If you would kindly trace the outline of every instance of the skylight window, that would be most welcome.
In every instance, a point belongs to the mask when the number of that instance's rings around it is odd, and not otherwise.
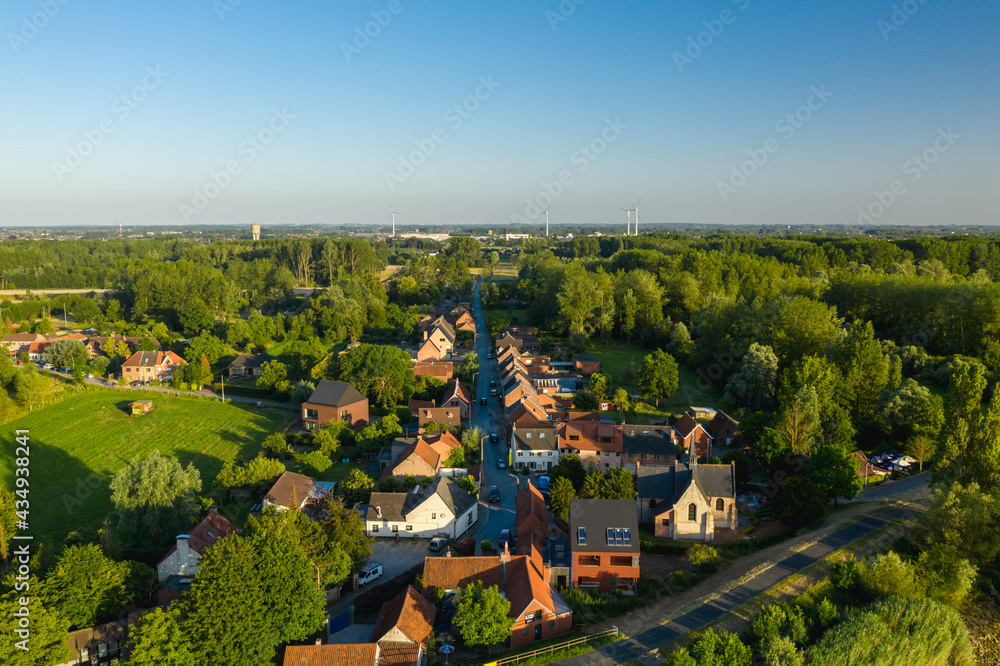
[[[586,530],[583,526],[578,529],[578,545],[586,545]]]

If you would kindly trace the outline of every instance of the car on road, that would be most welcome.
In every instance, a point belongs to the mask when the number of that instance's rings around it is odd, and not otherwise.
[[[87,373],[86,376],[87,379],[93,379],[94,377],[95,376],[91,373]]]
[[[143,382],[138,380],[131,383],[130,386],[134,387],[138,387],[143,385]]]
[[[491,360],[495,357],[494,356],[492,352],[489,352],[487,356],[488,359]]]
[[[364,567],[359,575],[358,584],[361,586],[365,585],[381,577],[383,573],[383,565],[379,563],[371,563]]]
[[[54,366],[50,363],[44,363],[43,366],[44,369],[52,369],[53,367]]]
[[[498,469],[506,469],[507,467],[507,460],[504,458],[499,458],[496,463]]]
[[[490,436],[490,442],[495,444],[498,443],[499,439],[497,434],[493,432]]]
[[[497,384],[496,380],[491,380],[490,382],[490,386],[491,388],[495,388],[497,385]]]
[[[487,399],[486,397],[482,397],[481,399],[480,397],[480,405],[484,405],[483,406],[487,405]]]
[[[497,485],[492,485],[489,492],[488,501],[491,503],[497,503],[501,501],[500,492]]]
[[[491,389],[491,396],[495,397],[498,395],[498,391],[496,388],[492,388],[494,389]]]
[[[498,541],[498,551],[503,551],[506,544],[509,550],[513,550],[516,543],[513,539],[509,529],[503,529],[500,534]]]

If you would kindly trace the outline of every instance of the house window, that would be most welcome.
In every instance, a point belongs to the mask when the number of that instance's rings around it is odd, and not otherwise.
[[[654,461],[658,461],[659,460],[659,456],[658,454],[654,454],[654,458],[653,456]]]
[[[377,524],[373,524],[372,527],[372,532],[374,533],[378,533],[379,529],[379,527]]]
[[[578,527],[578,545],[586,545],[587,541],[586,540],[586,528],[582,527]]]
[[[307,419],[318,420],[318,411],[313,409],[305,409],[305,418]]]
[[[669,519],[667,518],[662,518],[661,521],[661,525],[664,526],[668,526],[669,524]]]
[[[629,460],[633,460],[634,456],[633,453],[629,453],[628,456]]]
[[[398,532],[398,525],[395,525],[395,524],[391,526],[391,532],[396,533]]]
[[[650,509],[651,509],[655,508],[656,504],[656,499],[650,499],[648,505]]]
[[[555,628],[556,624],[556,621],[554,620],[550,620],[548,625],[550,629],[551,629]]]
[[[695,503],[691,503],[688,508],[688,521],[696,521],[697,517],[697,507]]]
[[[437,514],[436,513],[432,513],[432,519],[436,519],[437,518]]]
[[[527,635],[529,631],[527,627],[525,627],[524,629],[523,627],[521,634],[523,635]]]
[[[724,511],[725,507],[724,501],[722,498],[718,498],[716,502],[716,510],[719,511]]]
[[[405,528],[406,531],[412,531],[412,525],[406,525]]]
[[[578,558],[578,565],[583,566],[600,566],[600,557],[596,555],[579,555]]]
[[[642,455],[641,453],[641,460],[644,461],[647,459],[647,454],[643,453]]]

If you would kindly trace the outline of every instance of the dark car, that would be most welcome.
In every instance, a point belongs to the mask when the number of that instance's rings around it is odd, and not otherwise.
[[[515,546],[517,542],[513,540],[510,529],[503,529],[500,534],[498,541],[498,550],[503,551],[505,544],[511,551]]]
[[[487,399],[486,397],[482,397],[481,399],[480,397],[480,405],[487,405]]]
[[[491,380],[490,382],[490,386],[491,388],[495,388],[497,386],[497,382],[495,380]]]
[[[490,439],[491,443],[498,443],[499,439],[497,434],[495,433],[494,433],[490,435]]]
[[[491,352],[489,352],[487,356],[487,358],[491,360],[494,358],[494,354]]]
[[[502,458],[498,459],[496,464],[498,469],[506,469],[507,467],[507,462],[505,458]]]
[[[494,485],[490,487],[488,499],[489,503],[496,503],[500,502],[500,493],[498,487]]]

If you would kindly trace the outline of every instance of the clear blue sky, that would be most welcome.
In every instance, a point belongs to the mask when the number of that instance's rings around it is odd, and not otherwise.
[[[911,14],[893,16],[895,0],[784,3],[736,0],[601,3],[594,0],[556,2],[442,2],[395,0],[279,3],[256,0],[183,0],[172,2],[10,0],[2,5],[0,176],[0,224],[128,224],[239,223],[383,223],[393,202],[399,224],[510,223],[513,216],[538,219],[524,199],[547,203],[542,181],[567,180],[550,204],[552,222],[621,223],[623,208],[640,199],[641,223],[853,224],[862,206],[889,224],[992,224],[1000,222],[993,182],[1000,171],[1000,5],[972,0],[907,0]],[[743,181],[732,172],[751,156],[768,159]],[[374,12],[386,23],[368,42],[357,38]],[[210,176],[231,161],[239,172],[217,189]],[[882,211],[873,192],[888,191],[898,179],[896,199]],[[426,146],[410,176],[399,164],[419,147]],[[937,161],[922,167],[907,161],[925,152]],[[805,120],[794,127],[781,119],[798,111]],[[582,145],[603,147],[601,155],[577,153]],[[448,111],[468,99],[469,112]],[[706,46],[688,51],[690,38]]]

